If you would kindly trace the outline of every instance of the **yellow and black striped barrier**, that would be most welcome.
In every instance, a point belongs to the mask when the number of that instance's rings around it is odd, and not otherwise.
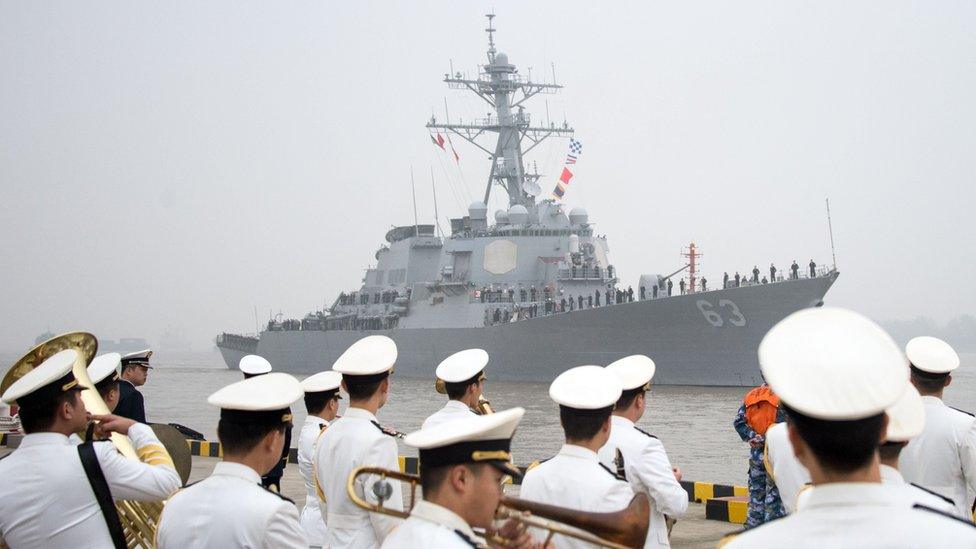
[[[723,497],[705,500],[705,518],[709,520],[714,520],[728,522],[736,524],[745,524],[748,512],[748,496],[742,497],[736,497]]]
[[[681,481],[680,483],[688,495],[688,502],[704,503],[708,500],[719,498],[748,496],[748,487],[740,486],[688,481]]]

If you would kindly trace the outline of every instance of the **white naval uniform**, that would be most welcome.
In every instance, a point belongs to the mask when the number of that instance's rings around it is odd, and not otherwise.
[[[0,539],[12,548],[31,547],[113,547],[110,534],[79,457],[77,444],[70,442],[68,436],[56,433],[44,432],[26,435],[17,449],[0,462],[0,477],[3,481],[3,495],[0,499]],[[108,440],[92,444],[113,498],[144,501],[163,500],[180,487],[181,481],[172,465],[150,465],[122,456]],[[162,445],[149,426],[135,423],[127,432],[133,445],[140,453],[162,449]]]
[[[896,469],[888,465],[880,464],[879,468],[880,470],[881,482],[886,485],[897,486],[901,486],[904,488],[905,496],[910,506],[917,503],[949,513],[954,513],[955,506],[953,502],[946,498],[924,489],[906,482],[900,472]]]
[[[655,437],[638,429],[633,422],[626,418],[613,415],[609,440],[598,452],[601,463],[613,471],[618,471],[615,462],[617,448],[623,457],[626,478],[634,492],[643,492],[648,494],[650,507],[649,533],[644,545],[645,548],[663,548],[670,547],[664,514],[679,519],[688,508],[688,495],[676,479],[663,444]]]
[[[523,499],[591,512],[614,512],[625,508],[634,497],[634,493],[629,484],[600,464],[597,453],[581,446],[564,444],[556,456],[533,468],[525,474],[521,487],[519,497]],[[561,549],[591,547],[589,543],[556,534],[553,538],[554,546]],[[657,534],[649,532],[649,536]]]
[[[307,548],[308,544],[300,525],[297,509],[294,502],[262,487],[260,474],[244,464],[221,461],[215,467],[210,476],[180,491],[171,497],[164,508],[157,534],[157,544],[160,549],[187,549],[196,547],[247,548]]]
[[[332,423],[317,444],[315,461],[317,472],[328,506],[325,522],[329,525],[325,546],[335,549],[349,548],[362,549],[379,547],[385,537],[403,521],[378,513],[371,513],[356,506],[349,498],[347,492],[348,479],[353,470],[361,466],[369,466],[399,470],[397,445],[394,439],[382,431],[374,415],[368,411],[360,408],[348,408],[343,416]],[[359,496],[374,503],[378,501],[371,488],[379,477],[363,475],[357,480],[356,491]],[[402,490],[399,481],[390,481],[394,492],[384,505],[392,509],[403,510]]]
[[[423,423],[421,429],[427,429],[456,419],[467,418],[478,415],[462,402],[453,399],[448,401],[446,405],[428,417]]]
[[[811,490],[801,511],[744,532],[723,546],[727,549],[764,547],[817,548],[915,548],[928,547],[946,549],[959,547],[976,548],[976,526],[936,512],[905,506],[895,487],[878,483],[833,483],[818,486]]]
[[[385,539],[382,545],[383,549],[444,548],[468,549],[475,547],[479,539],[470,527],[460,516],[448,509],[430,502],[421,500],[417,502],[411,511],[410,516]]]
[[[783,505],[787,513],[794,513],[797,509],[797,499],[800,493],[811,481],[809,472],[799,461],[794,454],[792,446],[788,436],[787,423],[781,422],[775,424],[768,429],[765,436],[765,455],[767,462],[767,469],[779,491]]]
[[[308,415],[305,420],[300,433],[297,457],[299,471],[304,481],[306,492],[305,505],[301,513],[301,524],[309,543],[310,547],[323,547],[327,529],[320,509],[325,506],[325,502],[320,502],[319,496],[315,486],[312,471],[314,460],[315,445],[323,429],[329,426],[329,421],[313,415]]]
[[[933,396],[922,396],[925,413],[925,426],[922,433],[910,441],[900,454],[899,469],[907,482],[914,483],[944,495],[955,502],[957,515],[972,520],[970,505],[973,501],[967,497],[967,491],[976,493],[976,417],[946,406],[941,399]]]

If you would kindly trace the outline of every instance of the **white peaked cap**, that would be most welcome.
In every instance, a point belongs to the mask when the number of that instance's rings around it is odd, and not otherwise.
[[[916,368],[923,371],[936,374],[948,373],[956,369],[960,364],[960,358],[954,349],[946,342],[938,338],[926,336],[912,338],[906,345],[906,352],[909,362]]]
[[[124,362],[128,362],[143,363],[148,364],[149,360],[153,353],[151,349],[142,350],[121,355],[121,360]]]
[[[67,349],[56,353],[28,372],[10,386],[0,398],[4,403],[11,404],[15,403],[18,399],[28,395],[68,375],[72,370],[73,366],[80,354],[74,349]],[[72,387],[62,387],[59,392],[64,392]],[[76,380],[72,386],[77,386]]]
[[[827,420],[848,420],[863,419],[882,412],[900,397],[909,378],[909,371],[905,357],[890,336],[874,322],[856,312],[836,307],[820,307],[801,310],[790,315],[771,328],[760,343],[758,355],[763,374],[767,382],[786,405],[809,417]]]
[[[305,393],[311,393],[338,390],[341,384],[342,376],[340,373],[333,371],[325,371],[313,375],[300,382]]]
[[[118,369],[121,363],[121,354],[114,352],[100,355],[94,358],[87,368],[89,377],[92,383],[96,384],[108,378],[114,374],[118,375]]]
[[[207,403],[222,409],[252,412],[280,410],[286,408],[303,397],[304,392],[301,385],[296,378],[288,374],[282,373],[268,373],[233,383],[220,389],[208,397]]]
[[[257,375],[266,374],[272,371],[272,367],[269,361],[262,357],[257,355],[250,354],[242,357],[239,363],[239,368],[244,374],[251,375]]]
[[[435,373],[436,377],[448,383],[457,383],[465,381],[472,378],[486,367],[489,360],[489,356],[487,352],[482,349],[475,348],[460,351],[451,355],[442,361],[437,367]]]
[[[473,415],[449,421],[436,426],[410,433],[402,440],[406,445],[420,449],[427,449],[436,448],[467,441],[511,439],[525,412],[524,408],[517,407],[487,415]]]
[[[620,359],[609,364],[606,369],[616,375],[621,382],[623,391],[625,391],[648,386],[655,373],[656,369],[654,361],[645,355],[632,355]]]
[[[925,423],[925,409],[919,393],[912,384],[908,383],[901,397],[885,411],[888,417],[887,440],[891,442],[906,442],[922,433]]]
[[[395,342],[388,337],[379,335],[371,335],[360,339],[347,349],[336,361],[333,366],[333,370],[344,375],[359,376],[365,376],[379,374],[390,371],[395,364],[397,357],[397,348]]]
[[[574,409],[591,410],[606,408],[614,405],[622,394],[622,386],[618,377],[600,366],[587,365],[572,368],[559,375],[552,383],[549,390],[550,398],[558,404]]]

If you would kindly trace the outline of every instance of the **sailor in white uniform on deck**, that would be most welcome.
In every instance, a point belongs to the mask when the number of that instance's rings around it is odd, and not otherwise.
[[[315,447],[320,437],[338,414],[340,396],[339,391],[342,375],[334,371],[326,371],[310,376],[301,382],[303,390],[307,415],[299,437],[298,454],[297,458],[299,471],[304,481],[306,490],[306,502],[301,514],[301,523],[311,547],[322,547],[325,541],[326,527],[321,509],[327,506],[323,500],[324,494],[318,485],[314,467]]]
[[[444,548],[469,549],[483,542],[471,528],[491,528],[502,493],[501,480],[508,475],[518,477],[521,473],[511,462],[510,448],[511,438],[524,412],[521,407],[489,415],[461,418],[409,434],[404,440],[407,445],[418,448],[421,464],[421,485],[424,499],[415,504],[408,517],[383,543],[383,549]],[[531,546],[527,534],[520,532],[512,546]],[[513,523],[501,531],[515,532]]]
[[[916,484],[954,500],[958,516],[972,520],[972,494],[976,493],[976,416],[950,407],[942,401],[944,389],[952,382],[952,373],[960,364],[959,356],[947,343],[937,338],[923,336],[912,339],[905,348],[911,367],[911,380],[921,395],[925,410],[925,426],[921,434],[911,440],[899,457],[899,468],[906,481]]]
[[[762,340],[758,352],[763,375],[789,413],[788,433],[796,456],[810,472],[813,486],[800,511],[735,536],[725,547],[812,547],[904,548],[929,547],[976,547],[976,526],[938,510],[921,505],[906,505],[903,486],[881,484],[877,446],[884,441],[887,423],[886,409],[897,401],[906,388],[909,374],[907,362],[895,342],[875,323],[853,311],[831,307],[802,309],[776,324]]]
[[[85,359],[77,350],[67,349],[55,354],[14,382],[1,396],[4,403],[19,405],[23,429],[26,434],[18,448],[0,462],[0,476],[4,483],[3,496],[0,500],[0,545],[15,548],[60,548],[125,546],[118,518],[106,519],[93,489],[94,484],[107,485],[106,502],[118,499],[153,501],[163,500],[180,487],[180,479],[167,452],[149,426],[113,415],[99,416],[98,435],[105,436],[112,431],[128,436],[143,462],[123,457],[109,441],[80,444],[69,442],[68,434],[85,430],[88,421],[86,407],[80,396],[82,389],[71,370]],[[109,519],[115,528],[116,538],[112,532]],[[91,468],[86,473],[85,461]]]
[[[291,428],[292,414],[289,406],[302,397],[302,387],[294,377],[283,373],[269,373],[231,384],[212,394],[207,402],[221,409],[217,432],[224,456],[207,478],[191,485],[172,496],[164,508],[157,534],[158,548],[163,549],[186,549],[195,547],[308,548],[308,543],[300,526],[298,511],[293,501],[260,485],[260,477],[279,461],[284,443],[286,430]]]
[[[474,411],[482,395],[485,378],[484,371],[489,359],[487,352],[481,349],[468,349],[453,354],[442,361],[436,369],[435,376],[444,383],[444,387],[449,399],[445,406],[427,418],[422,425],[423,430],[451,420],[476,415]]]
[[[644,547],[670,547],[665,515],[677,519],[684,514],[688,506],[688,495],[679,482],[681,472],[673,469],[663,445],[656,437],[636,427],[645,410],[646,395],[655,371],[655,364],[650,358],[642,355],[632,355],[611,363],[605,368],[619,378],[623,391],[617,403],[611,419],[610,439],[598,452],[602,464],[624,477],[634,491],[648,494],[650,505],[649,532]]]
[[[560,419],[565,435],[565,443],[556,456],[527,471],[520,490],[520,498],[583,511],[600,512],[618,511],[626,507],[635,495],[628,483],[611,469],[600,463],[597,452],[609,439],[611,427],[611,413],[622,392],[621,383],[616,375],[599,366],[580,366],[561,373],[550,386],[549,395],[559,406]],[[557,548],[590,547],[586,542],[557,534],[552,540]],[[648,536],[656,536],[655,532],[649,532]]]
[[[328,529],[325,545],[333,549],[351,548],[364,549],[379,547],[383,540],[401,521],[391,517],[369,512],[356,506],[348,497],[347,488],[348,477],[359,466],[372,466],[395,470],[399,468],[397,445],[393,437],[380,427],[376,415],[389,397],[390,379],[397,357],[396,345],[391,338],[376,335],[362,338],[345,351],[334,364],[333,369],[343,375],[342,387],[349,396],[348,408],[343,416],[332,423],[317,443],[315,455],[315,471],[329,507],[322,509]],[[355,488],[358,496],[374,503],[379,501],[372,488],[378,480],[378,476],[363,476],[358,479]],[[383,505],[402,511],[403,505],[400,483],[391,483],[392,492]]]

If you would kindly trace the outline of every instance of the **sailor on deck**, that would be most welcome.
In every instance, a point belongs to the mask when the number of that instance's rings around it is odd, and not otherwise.
[[[307,548],[308,544],[300,525],[298,511],[293,501],[260,485],[260,475],[268,471],[279,461],[287,432],[291,427],[292,415],[290,406],[302,396],[301,384],[293,377],[283,373],[270,373],[237,382],[220,389],[208,398],[208,403],[221,409],[217,431],[223,452],[223,460],[216,465],[210,476],[185,488],[170,498],[163,511],[157,535],[158,548],[163,549],[185,549],[193,547],[248,547]]]
[[[338,414],[340,396],[339,391],[342,375],[334,371],[327,371],[312,375],[301,382],[304,393],[304,399],[307,415],[300,433],[297,458],[299,471],[304,481],[306,492],[305,505],[301,514],[301,524],[311,547],[323,547],[327,530],[321,509],[326,507],[322,490],[318,485],[317,477],[314,471],[315,448],[318,440]]]
[[[895,403],[904,391],[908,377],[907,364],[899,348],[883,330],[867,318],[846,309],[825,307],[800,310],[774,326],[762,340],[757,355],[765,378],[789,410],[788,433],[796,455],[810,472],[814,486],[801,511],[748,531],[731,540],[725,547],[889,547],[976,547],[976,526],[922,505],[906,506],[899,486],[882,485],[878,464],[878,444],[884,440],[887,421],[885,409]]]
[[[409,516],[383,543],[383,549],[443,548],[469,549],[482,541],[472,528],[490,529],[502,494],[502,479],[506,476],[518,477],[521,473],[511,462],[510,445],[513,434],[525,411],[521,407],[488,415],[463,417],[409,434],[403,441],[408,445],[419,449],[423,498],[414,505]],[[500,530],[514,535],[513,546],[526,546],[530,541],[528,534],[515,528],[515,524],[511,522]]]
[[[269,488],[279,493],[281,492],[280,482],[287,464],[291,446],[292,435],[290,427],[285,433],[285,442],[279,462],[265,474],[263,474],[261,480],[262,486]],[[272,371],[272,366],[269,361],[263,357],[256,355],[245,355],[239,362],[239,367],[245,379],[249,379],[258,376],[267,374]]]
[[[617,376],[622,385],[623,391],[617,402],[612,416],[609,440],[598,452],[601,464],[616,472],[627,480],[634,492],[644,492],[648,494],[650,505],[649,532],[644,547],[669,548],[668,529],[665,517],[679,518],[684,514],[688,506],[688,495],[680,483],[680,470],[672,467],[662,443],[654,436],[636,427],[635,423],[640,420],[646,409],[646,391],[650,389],[651,380],[655,372],[655,364],[650,358],[642,355],[632,355],[611,363],[606,369]]]
[[[483,392],[483,384],[486,379],[484,371],[489,359],[488,353],[481,349],[468,349],[453,354],[445,359],[437,366],[435,374],[438,379],[444,382],[444,388],[449,398],[445,406],[427,418],[422,425],[423,430],[451,420],[476,415],[473,410],[477,407]]]
[[[23,548],[125,547],[117,514],[106,519],[93,486],[105,486],[103,494],[109,513],[114,512],[113,499],[160,501],[180,487],[180,479],[167,452],[151,429],[130,419],[109,415],[99,417],[98,435],[105,436],[111,431],[128,436],[143,462],[123,457],[110,441],[76,444],[69,441],[68,434],[84,431],[88,422],[85,404],[79,396],[83,388],[73,374],[73,367],[78,360],[83,360],[76,349],[66,349],[55,354],[14,382],[2,395],[3,402],[18,405],[25,435],[18,448],[0,462],[0,478],[4,478],[4,497],[0,498],[0,546]]]
[[[599,512],[618,511],[626,507],[635,495],[630,485],[613,471],[600,463],[597,451],[606,444],[610,436],[612,410],[622,394],[622,386],[616,375],[598,366],[580,366],[563,372],[550,384],[549,396],[559,405],[560,419],[565,435],[565,443],[556,456],[531,469],[525,475],[519,495],[523,499],[580,510]],[[557,548],[590,547],[584,542],[556,534],[552,540]]]
[[[389,400],[390,378],[398,355],[394,341],[386,336],[373,335],[360,339],[344,352],[334,364],[333,369],[343,375],[342,387],[349,396],[349,405],[344,415],[331,424],[317,444],[315,456],[315,470],[329,508],[322,508],[328,528],[325,545],[334,549],[347,548],[376,548],[401,521],[381,514],[367,512],[354,504],[348,496],[346,487],[350,475],[356,467],[371,466],[395,470],[399,468],[397,444],[388,432],[383,430],[377,420],[376,413]],[[360,497],[374,503],[379,502],[372,487],[380,478],[376,476],[365,476],[358,479],[354,489]],[[400,483],[392,483],[392,492],[383,505],[399,511],[403,508]]]
[[[119,416],[130,418],[141,423],[146,423],[146,419],[143,395],[136,389],[147,382],[149,371],[152,367],[150,361],[153,351],[149,349],[136,352],[121,356],[121,369],[120,396],[115,412]]]
[[[960,364],[959,356],[945,341],[932,337],[925,336],[912,339],[905,348],[911,367],[911,380],[921,395],[925,410],[925,425],[921,434],[909,442],[899,458],[899,467],[906,481],[916,484],[954,500],[958,516],[972,520],[970,505],[973,501],[971,494],[976,493],[976,419],[972,414],[949,407],[942,400],[944,388],[952,382],[952,373]]]

